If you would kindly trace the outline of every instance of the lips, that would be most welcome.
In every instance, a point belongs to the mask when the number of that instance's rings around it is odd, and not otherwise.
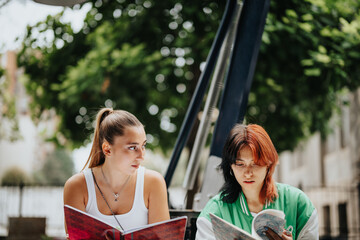
[[[138,169],[140,165],[138,164],[136,165],[130,165],[133,167],[137,169],[137,167]]]
[[[256,182],[254,181],[244,181],[244,183],[249,184]]]

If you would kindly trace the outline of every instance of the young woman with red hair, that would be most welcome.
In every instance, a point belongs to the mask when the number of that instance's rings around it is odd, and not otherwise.
[[[196,239],[215,239],[211,224],[209,213],[216,215],[250,233],[252,221],[256,214],[265,209],[273,209],[282,210],[285,214],[286,224],[285,229],[292,229],[292,232],[286,231],[280,236],[275,236],[273,231],[269,231],[268,235],[269,239],[282,239],[286,240],[297,239],[305,239],[307,240],[318,239],[318,223],[317,212],[310,200],[302,191],[296,188],[285,184],[275,183],[273,176],[278,160],[278,154],[270,138],[266,132],[261,126],[254,124],[247,125],[237,124],[231,130],[224,146],[222,160],[220,167],[223,173],[225,182],[219,194],[211,199],[202,211],[197,221],[197,232]]]

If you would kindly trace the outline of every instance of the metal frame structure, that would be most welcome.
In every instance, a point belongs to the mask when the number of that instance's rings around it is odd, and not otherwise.
[[[217,81],[217,85],[224,80],[224,87],[219,104],[219,115],[212,138],[210,150],[210,154],[205,171],[201,192],[195,200],[195,208],[201,209],[208,199],[218,192],[223,182],[221,174],[217,171],[217,167],[221,159],[222,149],[228,134],[233,125],[244,120],[248,99],[256,64],[262,36],[270,3],[270,0],[246,0],[242,1],[232,0],[228,0],[222,20],[208,57],[205,68],[200,78],[183,123],[171,157],[169,165],[165,176],[165,180],[168,187],[170,186],[171,180],[183,149],[187,141],[203,100],[205,93],[210,81],[211,76],[215,76],[211,81]],[[198,151],[191,159],[184,183],[184,187],[192,189],[194,177],[199,166],[199,154],[204,144],[195,145],[192,151]],[[200,130],[201,138],[206,138],[208,133],[207,123],[203,123],[206,124]],[[224,74],[218,74],[215,70],[216,64],[221,65],[220,71]],[[211,114],[211,110],[205,108],[205,114]],[[202,118],[202,121],[208,121],[209,116]],[[210,92],[210,95],[214,94],[213,105],[217,92],[214,93]],[[231,53],[227,54],[226,49],[231,49]],[[235,30],[235,37],[231,37]],[[224,59],[224,57],[229,57],[229,59]]]
[[[33,0],[34,2],[47,5],[58,6],[68,6],[70,7],[77,4],[80,4],[86,1],[87,0]]]

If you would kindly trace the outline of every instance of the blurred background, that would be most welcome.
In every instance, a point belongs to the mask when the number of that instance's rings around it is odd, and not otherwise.
[[[185,0],[154,1],[150,0],[107,0],[87,1],[75,4],[71,1],[58,1],[64,4],[55,4],[51,1],[0,0],[0,239],[22,239],[10,236],[21,228],[26,229],[30,223],[42,232],[42,239],[64,239],[62,187],[69,177],[83,168],[89,154],[95,114],[102,106],[131,111],[144,123],[148,142],[145,165],[165,175],[171,154],[199,79],[206,66],[206,61],[224,12],[226,1],[216,0],[191,1]],[[276,171],[276,180],[299,187],[310,197],[319,212],[320,234],[322,239],[360,239],[360,9],[360,0],[277,0],[270,3],[246,110],[245,122],[261,124],[270,135],[280,156],[280,163]],[[196,131],[202,115],[200,111],[182,153],[169,189],[170,206],[175,209],[202,210],[194,202],[203,182],[211,138],[218,115],[216,108],[212,114],[209,136],[202,152],[194,188],[190,191],[182,186],[191,151],[194,145]],[[29,219],[20,226],[19,218]]]

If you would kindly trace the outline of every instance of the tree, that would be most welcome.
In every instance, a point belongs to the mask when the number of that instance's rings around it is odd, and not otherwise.
[[[172,147],[186,110],[190,96],[200,72],[200,65],[206,58],[209,46],[216,32],[222,6],[212,1],[200,1],[195,4],[189,1],[116,1],[96,1],[87,16],[82,31],[74,33],[69,25],[61,22],[61,14],[51,17],[33,27],[28,27],[28,33],[24,40],[24,46],[19,55],[19,62],[29,77],[26,87],[33,98],[32,109],[36,120],[45,109],[55,108],[62,120],[60,130],[66,138],[71,140],[75,147],[84,144],[92,130],[93,113],[101,106],[108,106],[127,110],[135,114],[146,126],[150,146],[160,146],[165,150]],[[34,36],[34,32],[54,34],[54,39],[40,46],[41,36]]]
[[[338,106],[338,96],[344,89],[353,90],[357,88],[360,82],[358,66],[360,62],[360,19],[359,12],[360,2],[351,0],[341,1],[325,0],[317,1],[313,0],[301,1],[293,0],[291,1],[272,1],[268,17],[255,76],[249,100],[247,119],[258,122],[266,127],[279,150],[293,149],[300,140],[319,130],[324,138],[329,131],[327,124],[333,112]]]
[[[21,138],[17,117],[16,108],[16,103],[14,95],[9,91],[9,81],[5,69],[0,67],[0,140],[8,140],[13,141],[17,140]]]
[[[70,25],[61,21],[61,14],[51,17],[29,28],[18,61],[29,77],[26,87],[33,98],[32,109],[36,120],[45,109],[54,108],[62,120],[59,130],[76,147],[89,141],[88,137],[92,130],[93,113],[101,106],[111,106],[133,112],[146,126],[150,146],[171,149],[184,116],[191,95],[200,74],[200,65],[205,60],[215,35],[226,2],[213,0],[201,1],[176,0],[164,1],[138,0],[95,1],[85,20],[84,26],[80,32],[74,33]],[[327,122],[336,106],[337,96],[344,88],[352,90],[359,86],[360,21],[358,11],[360,3],[355,0],[336,1],[332,0],[279,0],[271,3],[248,105],[246,121],[259,123],[267,129],[279,151],[295,148],[298,141],[316,131],[320,131],[324,137],[328,131]],[[44,33],[53,34],[54,38],[41,43]]]
[[[31,183],[30,179],[24,171],[17,167],[13,167],[13,168],[8,169],[4,174],[1,181],[1,185],[4,186],[19,186],[29,184]]]

